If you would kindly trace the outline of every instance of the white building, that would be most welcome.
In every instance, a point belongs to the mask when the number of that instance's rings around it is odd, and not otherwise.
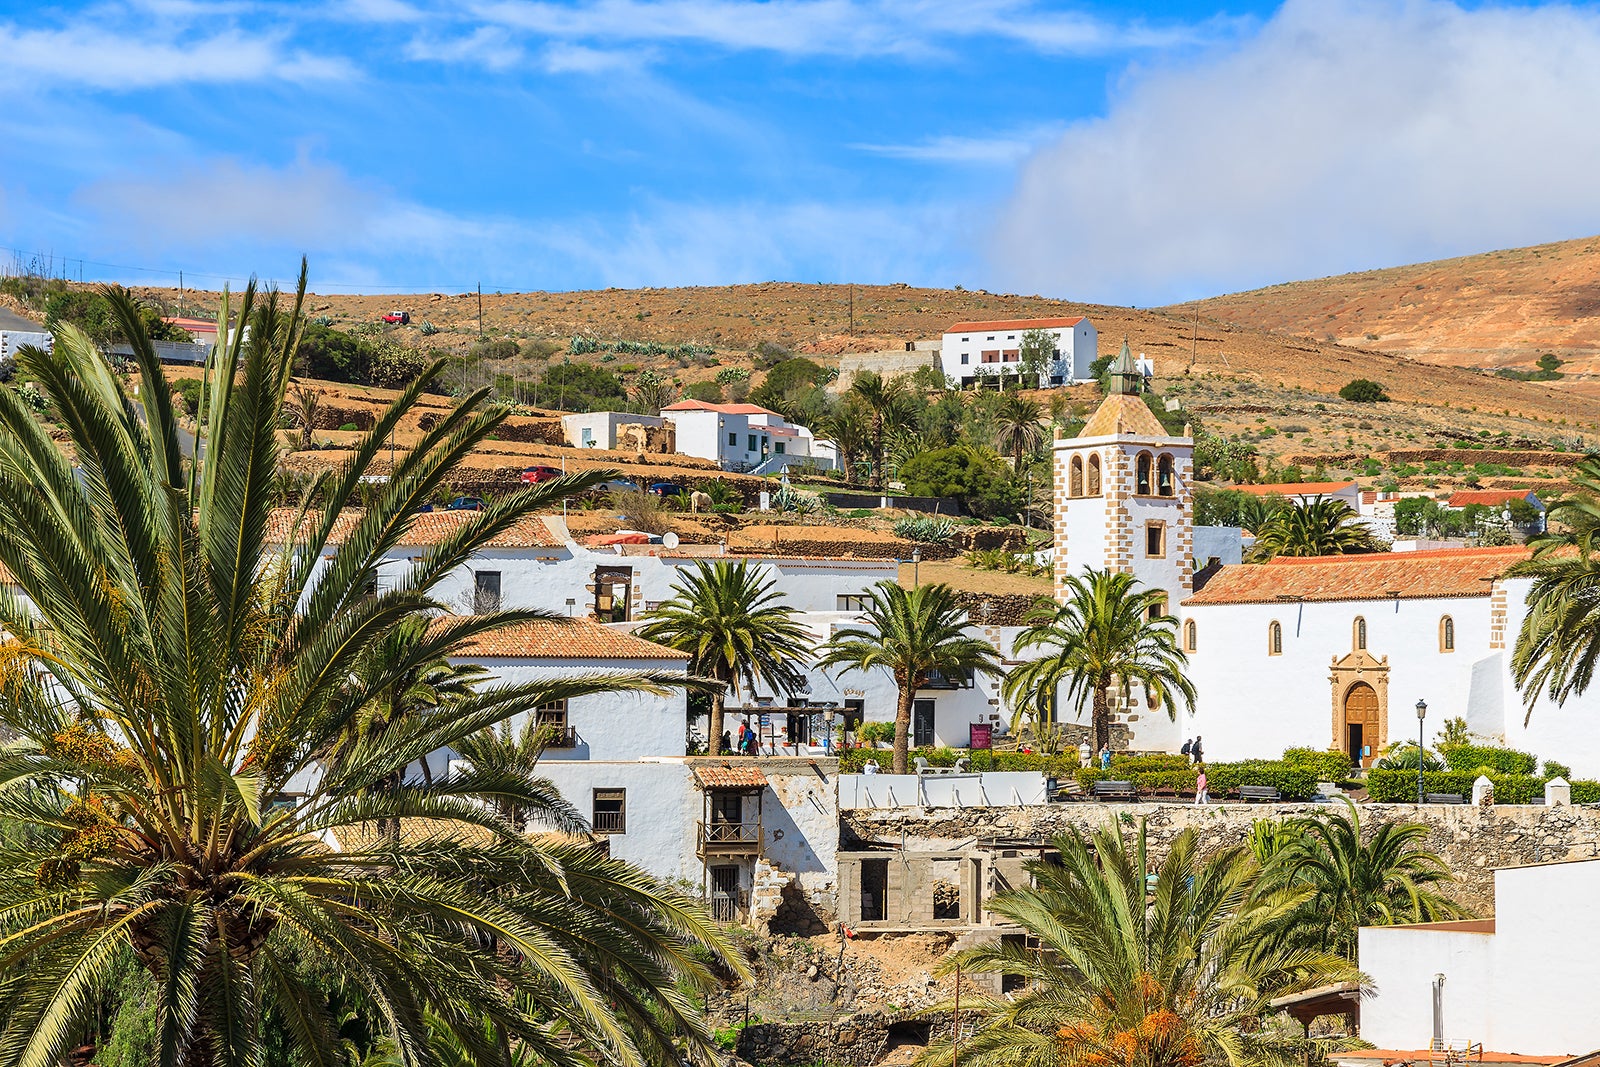
[[[1054,337],[1054,352],[1041,385],[1054,386],[1091,379],[1090,366],[1097,357],[1097,330],[1086,317],[1069,317],[957,322],[944,333],[940,351],[941,365],[946,376],[964,387],[982,383],[986,379],[998,380],[1002,372],[1014,377],[1020,371],[1022,337],[1028,331],[1039,330]]]
[[[1592,906],[1600,891],[1600,860],[1586,860],[1500,869],[1494,872],[1495,914],[1491,919],[1365,928],[1359,932],[1359,958],[1377,993],[1362,1006],[1361,1038],[1385,1050],[1427,1050],[1437,1036],[1445,1047],[1479,1046],[1484,1061],[1502,1061],[1506,1056],[1541,1057],[1579,1056],[1600,1048],[1600,1014],[1594,1010],[1596,988],[1600,988],[1600,915]]]
[[[1259,497],[1278,496],[1295,505],[1307,505],[1319,499],[1342,501],[1359,514],[1361,505],[1361,493],[1357,481],[1343,482],[1312,482],[1251,484],[1235,486],[1236,491]]]
[[[562,417],[563,431],[566,443],[574,447],[584,448],[615,449],[626,446],[627,442],[619,443],[619,431],[628,426],[652,428],[664,428],[668,420],[661,417],[623,412],[602,411],[569,414]]]
[[[677,452],[716,461],[724,470],[770,472],[787,466],[810,463],[828,470],[837,465],[837,453],[829,442],[817,441],[807,427],[789,424],[780,414],[751,403],[714,403],[685,399],[662,409],[662,415],[676,426]]]

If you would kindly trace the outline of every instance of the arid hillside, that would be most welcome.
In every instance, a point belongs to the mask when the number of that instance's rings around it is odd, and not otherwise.
[[[1201,317],[1282,334],[1397,354],[1428,363],[1466,367],[1533,367],[1541,354],[1550,353],[1567,362],[1560,385],[1588,393],[1600,389],[1600,305],[1600,236],[1530,247],[1496,251],[1459,258],[1278,285],[1199,302]],[[1171,310],[1193,315],[1195,304]]]

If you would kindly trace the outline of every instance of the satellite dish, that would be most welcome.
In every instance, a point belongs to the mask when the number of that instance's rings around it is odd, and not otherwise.
[[[662,543],[665,548],[672,549],[676,548],[680,545],[680,540],[677,533],[668,531],[662,538]]]

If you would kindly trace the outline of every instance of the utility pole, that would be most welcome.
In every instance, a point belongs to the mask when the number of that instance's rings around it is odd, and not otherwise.
[[[483,323],[482,285],[480,281],[477,286],[478,318],[478,336],[481,341],[484,335]]]
[[[853,283],[849,288],[849,328],[848,332],[850,336],[854,336],[853,294]]]
[[[184,289],[184,274],[182,269],[180,269],[180,317],[185,316]]]
[[[1197,347],[1199,312],[1199,302],[1197,300],[1195,306],[1194,329],[1192,339],[1191,357],[1188,368],[1186,370],[1186,375],[1191,372],[1197,357]]]
[[[959,1067],[960,1015],[960,992],[961,970],[958,962],[955,971],[955,992],[952,1022],[952,1067]]]

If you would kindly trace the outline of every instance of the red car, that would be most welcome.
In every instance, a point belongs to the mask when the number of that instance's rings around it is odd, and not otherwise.
[[[409,311],[395,310],[382,316],[382,321],[388,324],[408,325],[410,321]]]
[[[536,484],[544,482],[560,477],[563,473],[559,469],[546,466],[533,466],[524,469],[521,473],[521,482],[529,484]]]

